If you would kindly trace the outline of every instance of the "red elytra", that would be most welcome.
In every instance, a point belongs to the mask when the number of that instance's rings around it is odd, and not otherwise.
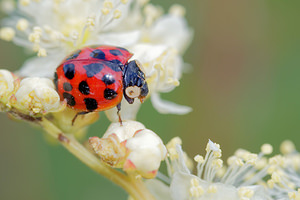
[[[148,89],[144,74],[141,70],[137,61],[127,61],[134,55],[124,48],[109,46],[99,46],[95,48],[87,47],[76,51],[66,58],[59,66],[56,70],[54,81],[59,95],[62,101],[66,100],[68,106],[80,112],[89,112],[107,110],[117,105],[120,110],[120,105],[123,95],[129,103],[133,103],[134,98],[138,98],[142,101],[148,94]]]

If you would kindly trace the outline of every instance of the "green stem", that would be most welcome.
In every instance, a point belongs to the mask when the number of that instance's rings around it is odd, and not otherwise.
[[[136,200],[153,200],[155,199],[151,194],[142,181],[142,180],[134,177],[128,176],[106,165],[102,162],[93,154],[89,151],[81,144],[77,141],[73,135],[67,135],[65,134],[51,122],[44,118],[38,123],[45,129],[48,134],[55,138],[59,140],[64,147],[71,153],[85,164],[95,171],[108,179],[121,187],[128,192],[128,194]]]

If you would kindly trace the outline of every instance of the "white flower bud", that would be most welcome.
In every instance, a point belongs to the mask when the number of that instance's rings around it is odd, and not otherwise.
[[[9,98],[13,93],[18,86],[19,84],[19,79],[13,75],[14,74],[7,70],[0,70],[0,102],[5,105],[9,102],[8,101]]]
[[[167,154],[167,150],[159,136],[156,135],[153,131],[146,129],[144,125],[138,122],[134,121],[124,121],[122,125],[118,122],[119,123],[112,123],[102,138],[94,137],[90,138],[89,142],[91,146],[97,155],[99,155],[102,161],[114,167],[121,168],[128,173],[136,173],[141,176],[145,178],[154,178],[159,168],[161,161],[164,160]]]
[[[104,135],[103,138],[107,138],[110,135],[114,133],[118,138],[120,142],[124,142],[123,141],[133,137],[137,130],[138,131],[144,129],[145,129],[145,127],[142,123],[135,121],[123,121],[122,125],[121,127],[119,122],[111,123]]]
[[[28,114],[45,114],[48,112],[54,112],[59,111],[64,107],[60,103],[60,99],[58,94],[54,88],[54,84],[50,79],[44,78],[39,78],[35,77],[33,78],[26,78],[21,81],[20,87],[15,94],[15,98],[11,98],[11,104],[18,109],[25,111],[30,113]]]
[[[141,174],[145,178],[154,178],[160,165],[161,161],[165,158],[167,153],[166,148],[161,140],[155,133],[148,129],[144,129],[137,132],[132,138],[128,139],[126,143],[126,147],[130,152],[125,163],[123,167],[124,171],[130,171],[134,170]]]

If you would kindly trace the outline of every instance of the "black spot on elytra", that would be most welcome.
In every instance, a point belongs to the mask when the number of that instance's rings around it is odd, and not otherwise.
[[[75,106],[76,102],[75,101],[74,95],[73,97],[71,94],[64,92],[63,94],[63,98],[67,100],[67,104],[71,106]]]
[[[66,78],[71,80],[72,79],[74,78],[75,72],[75,65],[71,63],[67,64],[66,63],[63,67],[64,74]]]
[[[112,74],[107,74],[103,76],[102,80],[106,85],[110,85],[114,83],[115,81],[115,80]]]
[[[99,59],[105,59],[105,53],[101,50],[97,49],[93,51],[90,53],[90,55],[91,57]]]
[[[104,90],[104,98],[108,100],[111,100],[115,98],[116,96],[117,98],[117,92],[111,89],[107,88]]]
[[[116,56],[123,55],[122,52],[116,49],[115,50],[111,50],[109,51],[112,55]]]
[[[120,60],[114,59],[116,60],[112,60],[108,61],[110,62],[120,65],[118,66],[123,66],[122,62]]]
[[[71,91],[73,88],[71,84],[67,82],[63,83],[63,89],[66,91]]]
[[[56,72],[54,74],[54,82],[56,89],[57,91],[58,89],[58,76]]]
[[[121,69],[122,64],[119,60],[119,63],[117,60],[113,60],[113,63],[112,61],[106,62],[106,65],[111,69],[114,71],[118,72],[122,70]]]
[[[97,109],[98,105],[97,101],[95,99],[91,98],[85,98],[84,100],[86,107],[87,110],[92,111],[96,109]]]
[[[81,52],[81,50],[78,50],[75,52],[66,59],[67,60],[69,60],[77,58]]]
[[[86,71],[87,77],[90,78],[97,74],[98,73],[104,68],[103,64],[97,63],[91,63],[93,64],[85,65],[83,66]]]
[[[122,47],[115,47],[118,49],[128,52],[128,50]]]
[[[90,93],[90,89],[86,81],[82,81],[79,83],[79,87],[78,88],[81,93],[85,95],[91,94]]]

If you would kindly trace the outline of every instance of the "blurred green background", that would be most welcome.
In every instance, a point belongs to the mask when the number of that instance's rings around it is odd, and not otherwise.
[[[271,143],[277,152],[281,141],[288,139],[293,140],[299,146],[300,114],[300,34],[299,17],[300,0],[285,1],[279,0],[253,0],[249,1],[233,0],[220,1],[204,0],[175,1],[171,0],[161,1],[157,0],[152,2],[162,5],[167,10],[170,5],[177,2],[183,4],[187,11],[186,16],[190,25],[196,31],[192,44],[184,56],[185,61],[193,66],[193,73],[183,75],[180,87],[171,93],[162,96],[166,99],[193,107],[194,111],[186,116],[164,115],[158,114],[148,100],[142,107],[139,113],[138,119],[161,136],[165,143],[175,136],[180,136],[183,140],[183,147],[191,157],[198,153],[204,153],[206,142],[210,139],[220,144],[225,158],[232,154],[238,148],[245,148],[257,153],[263,143]],[[0,114],[0,121],[1,130],[0,139],[0,199],[47,200],[55,199],[59,200],[116,199],[127,199],[126,193],[92,171],[59,146],[49,145],[40,130],[23,123],[17,123],[9,120],[5,114]],[[19,68],[27,57],[24,51],[10,43],[0,41],[0,56],[1,68],[15,70]],[[101,119],[89,129],[89,136],[101,135],[109,124],[102,114]]]

